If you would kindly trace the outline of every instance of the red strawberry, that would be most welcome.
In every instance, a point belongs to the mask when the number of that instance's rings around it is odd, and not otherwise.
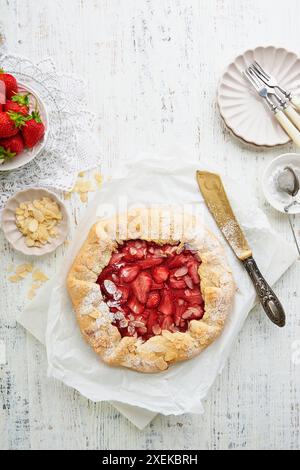
[[[200,282],[200,280],[198,270],[198,264],[196,260],[192,259],[188,263],[188,271],[191,278],[194,284],[198,285]]]
[[[173,299],[171,294],[169,291],[165,290],[162,294],[162,299],[158,308],[159,312],[160,312],[166,316],[168,316],[172,315],[173,311]]]
[[[123,257],[124,257],[124,254],[120,253],[113,253],[113,254],[110,260],[109,265],[111,266],[117,264],[121,262]]]
[[[9,112],[0,112],[0,138],[3,138],[10,137],[17,134],[18,132],[18,128],[22,127],[25,123],[26,122],[26,118],[20,114],[19,113]]]
[[[137,265],[142,269],[148,269],[152,267],[160,265],[163,261],[163,259],[161,258],[148,258],[144,260],[142,260],[137,262]]]
[[[17,135],[3,139],[0,142],[1,148],[2,146],[5,150],[17,155],[23,152],[24,148],[24,145],[20,134],[17,134]]]
[[[179,299],[176,304],[175,311],[174,319],[175,321],[175,325],[178,326],[180,325],[181,319],[182,316],[187,309],[187,303],[184,301],[180,299]]]
[[[29,94],[24,95],[18,94],[17,94],[13,96],[11,100],[7,100],[5,105],[4,106],[5,111],[11,111],[22,114],[22,115],[27,116],[29,112]]]
[[[5,73],[3,69],[0,69],[0,80],[4,82],[5,86],[6,93],[6,97],[7,99],[11,99],[13,95],[17,93],[18,91],[18,87],[16,79],[10,74]]]
[[[177,268],[181,267],[181,266],[185,265],[186,261],[187,261],[187,257],[183,254],[178,254],[180,255],[176,255],[172,258],[170,260],[168,263],[168,265],[170,269]]]
[[[144,305],[139,302],[136,298],[132,296],[128,302],[127,305],[134,314],[139,315],[143,313],[144,309]]]
[[[22,133],[26,148],[31,148],[35,146],[43,137],[45,132],[45,127],[41,119],[40,115],[37,111],[33,111],[30,118],[22,128]]]
[[[203,298],[200,292],[200,290],[196,289],[193,290],[187,289],[185,291],[185,297],[188,302],[188,303],[196,305],[202,305],[203,303]]]
[[[125,303],[128,299],[129,295],[129,291],[130,292],[128,287],[124,286],[118,286],[118,290],[122,293],[121,302],[121,303]]]
[[[186,284],[184,280],[177,279],[171,278],[169,284],[172,289],[184,289],[186,288]]]
[[[161,283],[166,281],[168,279],[169,275],[169,270],[164,266],[158,266],[154,268],[152,272],[154,281],[157,283]]]
[[[160,294],[157,292],[150,292],[149,297],[147,303],[147,308],[155,308],[159,305],[160,301]]]
[[[152,283],[152,279],[149,273],[143,272],[141,272],[132,284],[132,289],[134,293],[137,298],[142,304],[146,304],[151,287]]]
[[[151,291],[161,290],[164,289],[164,285],[163,283],[159,284],[157,284],[153,282],[152,281]]]
[[[122,267],[120,273],[120,278],[123,282],[130,283],[136,278],[140,271],[140,267],[136,265],[129,265]]]
[[[155,325],[158,325],[158,316],[155,310],[151,310],[150,312],[149,310],[149,314],[147,322],[147,326],[148,334],[151,335],[153,334],[153,327],[155,327]],[[148,314],[148,311],[147,312]]]
[[[161,329],[164,330],[169,330],[172,325],[174,324],[173,317],[171,316],[166,316],[163,321],[161,325]]]

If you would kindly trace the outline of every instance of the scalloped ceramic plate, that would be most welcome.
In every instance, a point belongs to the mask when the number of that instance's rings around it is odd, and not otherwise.
[[[253,50],[249,50],[242,55],[238,56],[233,63],[228,66],[220,82],[218,89],[218,103],[221,115],[226,124],[237,137],[250,144],[265,147],[272,147],[286,144],[290,142],[289,136],[284,132],[275,118],[262,98],[259,97],[242,75],[242,71],[255,60],[272,73],[285,88],[297,94],[300,94],[300,59],[297,55],[282,48],[271,47],[259,47]]]
[[[14,170],[23,166],[27,164],[37,157],[44,148],[45,147],[48,135],[48,117],[46,108],[42,100],[36,92],[30,87],[18,81],[18,88],[21,93],[30,92],[33,96],[30,101],[31,109],[35,108],[34,107],[34,98],[36,98],[41,117],[42,120],[45,126],[45,134],[43,138],[34,148],[25,150],[20,154],[8,161],[0,165],[0,171],[9,171]]]
[[[53,193],[44,189],[34,188],[18,192],[11,199],[9,199],[2,213],[2,228],[5,236],[14,249],[26,255],[41,256],[52,252],[65,241],[69,231],[69,216],[65,206],[59,198]],[[28,247],[25,242],[25,238],[17,228],[15,222],[15,212],[17,208],[22,202],[31,201],[42,198],[43,197],[49,197],[55,201],[59,206],[63,217],[61,222],[57,225],[58,235],[56,238],[51,239],[51,242],[41,247]]]

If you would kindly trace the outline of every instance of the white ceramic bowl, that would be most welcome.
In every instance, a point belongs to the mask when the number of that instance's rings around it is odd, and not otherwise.
[[[294,206],[289,209],[289,214],[300,214],[300,192],[296,198],[280,192],[276,191],[276,175],[287,166],[291,166],[294,170],[300,179],[300,154],[292,153],[288,153],[280,156],[274,159],[267,167],[263,175],[262,182],[263,191],[266,199],[273,208],[285,214],[284,208],[294,200],[298,200],[299,204]]]
[[[27,164],[39,155],[44,148],[46,144],[48,136],[48,122],[49,122],[46,108],[43,101],[35,91],[30,87],[24,83],[18,82],[18,87],[20,92],[24,93],[29,92],[33,96],[30,101],[31,105],[31,109],[34,109],[34,98],[36,98],[41,118],[45,126],[45,134],[43,138],[34,148],[25,150],[20,154],[8,161],[0,165],[0,171],[9,171],[14,170],[23,166]]]
[[[32,189],[24,190],[17,193],[11,198],[8,201],[2,213],[2,228],[5,236],[14,249],[26,255],[41,256],[52,252],[65,241],[69,231],[69,216],[65,206],[61,200],[53,193],[45,189],[33,188]],[[43,197],[49,197],[55,201],[59,206],[63,217],[61,222],[57,225],[58,235],[56,238],[52,238],[50,242],[40,247],[28,247],[25,242],[25,238],[18,229],[15,222],[15,212],[16,210],[22,202],[32,201],[36,199],[40,199]]]
[[[241,74],[255,59],[257,61],[271,73],[276,77],[283,87],[299,95],[300,93],[300,59],[297,55],[282,48],[271,47],[259,47],[253,50],[249,50],[235,59],[227,68],[220,82],[218,89],[218,103],[221,114],[226,124],[233,132],[239,138],[253,145],[265,147],[272,147],[286,144],[290,142],[290,138],[281,127],[273,115],[264,101],[251,86]]]

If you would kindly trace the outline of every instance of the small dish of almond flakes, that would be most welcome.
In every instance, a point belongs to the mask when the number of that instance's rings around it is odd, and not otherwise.
[[[28,255],[41,256],[54,251],[59,246],[64,242],[68,234],[69,228],[69,216],[64,204],[59,199],[55,194],[45,189],[33,188],[16,193],[7,203],[2,214],[2,228],[7,240],[18,251]]]

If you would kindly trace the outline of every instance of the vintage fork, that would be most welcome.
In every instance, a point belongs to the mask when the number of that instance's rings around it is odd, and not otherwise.
[[[281,97],[274,87],[273,89],[267,85],[266,86],[268,91],[268,95],[270,96],[274,96],[274,97],[282,108],[284,112],[297,128],[300,132],[300,116],[295,110],[289,101],[287,101]],[[253,65],[248,68],[249,72],[253,75],[263,83],[265,83],[262,79],[260,74],[258,73],[256,68]]]
[[[268,87],[263,83],[253,74],[247,68],[243,73],[245,77],[256,91],[262,98],[266,100],[270,109],[281,126],[294,142],[300,148],[300,133],[298,130],[283,112],[279,105],[275,105],[269,96]]]
[[[285,89],[279,84],[277,79],[266,71],[257,61],[253,61],[255,62],[251,65],[256,71],[259,75],[262,81],[268,86],[272,88],[277,88],[295,107],[299,112],[300,110],[300,97],[298,96],[294,96],[291,91],[289,91]]]

